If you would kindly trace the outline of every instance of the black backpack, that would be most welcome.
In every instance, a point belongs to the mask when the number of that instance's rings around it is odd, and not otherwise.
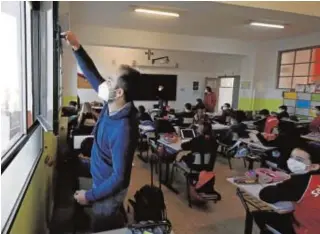
[[[164,201],[164,197],[161,189],[157,187],[150,185],[145,185],[139,190],[135,193],[134,197],[135,201],[134,201],[130,199],[129,201],[132,206],[134,210],[134,218],[136,222],[152,220],[153,221],[159,221],[166,220],[166,209]]]
[[[144,221],[162,221],[166,220],[167,222],[166,208],[164,200],[164,196],[161,187],[161,183],[159,180],[159,187],[153,186],[153,171],[154,165],[152,164],[158,160],[150,159],[151,167],[151,185],[145,185],[136,192],[134,196],[134,201],[130,198],[129,201],[130,205],[133,207],[134,213],[134,218],[137,223]],[[161,169],[159,172],[159,176],[161,179]]]

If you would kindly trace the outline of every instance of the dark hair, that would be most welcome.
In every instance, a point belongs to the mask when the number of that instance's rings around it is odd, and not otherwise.
[[[70,101],[69,104],[71,106],[77,107],[77,102],[75,101]]]
[[[209,91],[207,92],[212,92],[212,91],[211,87],[207,86],[206,89]]]
[[[281,109],[287,111],[287,106],[285,105],[281,105],[280,107],[279,105],[279,109]]]
[[[238,110],[230,114],[231,118],[232,118],[236,119],[238,123],[240,123],[246,119],[246,115],[244,111],[240,110]]]
[[[301,144],[297,147],[295,148],[298,148],[306,152],[310,155],[310,161],[314,164],[320,164],[320,158],[319,158],[317,146],[314,145],[309,143],[304,143],[302,144]]]
[[[320,106],[315,106],[315,109],[319,111],[320,111]]]
[[[232,106],[228,103],[224,103],[223,105],[229,108]]]
[[[129,102],[133,100],[135,90],[133,90],[134,85],[137,80],[140,76],[141,75],[138,71],[127,65],[122,65],[121,64],[120,69],[122,73],[118,78],[117,83],[117,87],[123,89],[126,103],[127,102]]]
[[[259,111],[259,115],[266,115],[266,116],[270,114],[269,110],[265,109],[263,109]]]
[[[187,110],[191,110],[192,109],[192,105],[190,103],[186,103],[185,106],[185,107]]]
[[[207,122],[204,122],[203,125],[203,135],[207,135],[211,136],[212,134],[212,127],[211,123]]]
[[[145,113],[145,107],[141,105],[138,107],[139,112],[141,113]]]
[[[199,98],[195,100],[199,103],[202,103],[203,102],[201,98]]]

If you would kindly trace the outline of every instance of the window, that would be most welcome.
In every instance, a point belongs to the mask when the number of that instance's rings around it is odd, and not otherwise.
[[[25,132],[25,88],[25,68],[24,35],[24,2],[1,2],[1,31],[11,36],[3,36],[2,38],[3,42],[1,43],[2,49],[1,48],[4,63],[2,67],[2,76],[0,88],[1,102],[1,158]]]
[[[316,82],[320,80],[320,46],[315,46],[315,47],[304,49],[300,49],[289,51],[284,51],[279,53],[278,78],[278,88],[289,89],[294,89],[297,84],[311,84]]]

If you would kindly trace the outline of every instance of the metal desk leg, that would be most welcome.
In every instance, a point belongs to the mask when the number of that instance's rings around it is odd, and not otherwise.
[[[245,227],[244,234],[252,234],[253,222],[253,217],[249,211],[246,211]]]
[[[252,234],[253,224],[253,216],[252,216],[249,208],[239,188],[237,188],[236,192],[240,200],[244,207],[246,212],[245,227],[244,234]]]

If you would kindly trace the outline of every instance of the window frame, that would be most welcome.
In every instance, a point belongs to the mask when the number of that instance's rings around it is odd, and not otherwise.
[[[8,161],[11,161],[11,157],[15,154],[13,153],[20,149],[20,145],[24,140],[26,136],[27,132],[26,125],[27,127],[27,80],[26,82],[27,74],[27,61],[26,57],[27,53],[26,46],[26,38],[25,34],[26,28],[26,6],[25,2],[19,2],[20,6],[20,21],[19,23],[21,28],[20,29],[21,37],[21,49],[20,47],[21,53],[21,59],[19,62],[21,67],[20,70],[21,92],[21,103],[22,107],[21,110],[21,114],[19,117],[21,125],[20,128],[21,132],[17,135],[10,139],[10,147],[6,148],[4,153],[1,157],[1,171],[3,171],[3,165],[6,165]]]
[[[27,88],[28,82],[28,73],[27,62],[28,56],[26,47],[27,43],[26,30],[27,24],[26,19],[27,9],[26,4],[31,4],[30,11],[30,19],[33,27],[34,23],[38,24],[40,19],[37,15],[38,15],[38,11],[33,7],[38,3],[27,2],[20,2],[21,6],[21,17],[23,18],[21,26],[22,36],[21,35],[22,58],[21,62],[22,66],[21,70],[22,82],[21,81],[22,89],[22,113],[21,122],[23,126],[23,130],[22,133],[15,137],[13,142],[10,146],[1,157],[1,175],[12,161],[15,157],[25,145],[32,134],[39,124],[38,120],[35,117],[35,113],[33,113],[33,117],[34,116],[32,125],[28,129],[27,126],[28,96],[28,92]],[[32,59],[31,67],[32,77],[32,91],[33,107],[37,107],[38,110],[40,110],[39,106],[41,102],[40,95],[38,99],[35,99],[35,94],[40,92],[40,88],[36,89],[34,86],[40,82],[38,73],[35,73],[39,66],[39,62],[32,62],[40,60]],[[34,54],[38,54],[41,48],[33,40],[33,38],[40,37],[40,34],[38,30],[32,30],[31,32],[32,46],[32,52],[36,52]],[[33,57],[33,53],[32,54],[31,58]]]
[[[316,62],[312,62],[312,53],[313,49],[315,49],[319,48],[320,50],[320,44],[318,45],[317,45],[305,47],[293,49],[278,51],[278,54],[276,76],[277,81],[276,84],[276,89],[287,90],[295,89],[296,88],[292,87],[293,81],[295,77],[308,77],[308,81],[309,83],[311,64],[315,63]],[[310,58],[308,62],[300,62],[296,63],[295,61],[296,59],[296,55],[298,51],[302,51],[303,50],[311,50],[310,57]],[[295,65],[297,65],[298,64],[308,64],[308,75],[294,76],[295,69]],[[283,53],[287,53],[288,52],[294,52],[294,54],[293,63],[286,63],[282,64],[281,62],[282,56]],[[281,66],[283,65],[292,65],[293,67],[291,76],[280,76]],[[281,88],[279,87],[280,81],[280,77],[285,78],[289,78],[291,79],[290,88]]]

